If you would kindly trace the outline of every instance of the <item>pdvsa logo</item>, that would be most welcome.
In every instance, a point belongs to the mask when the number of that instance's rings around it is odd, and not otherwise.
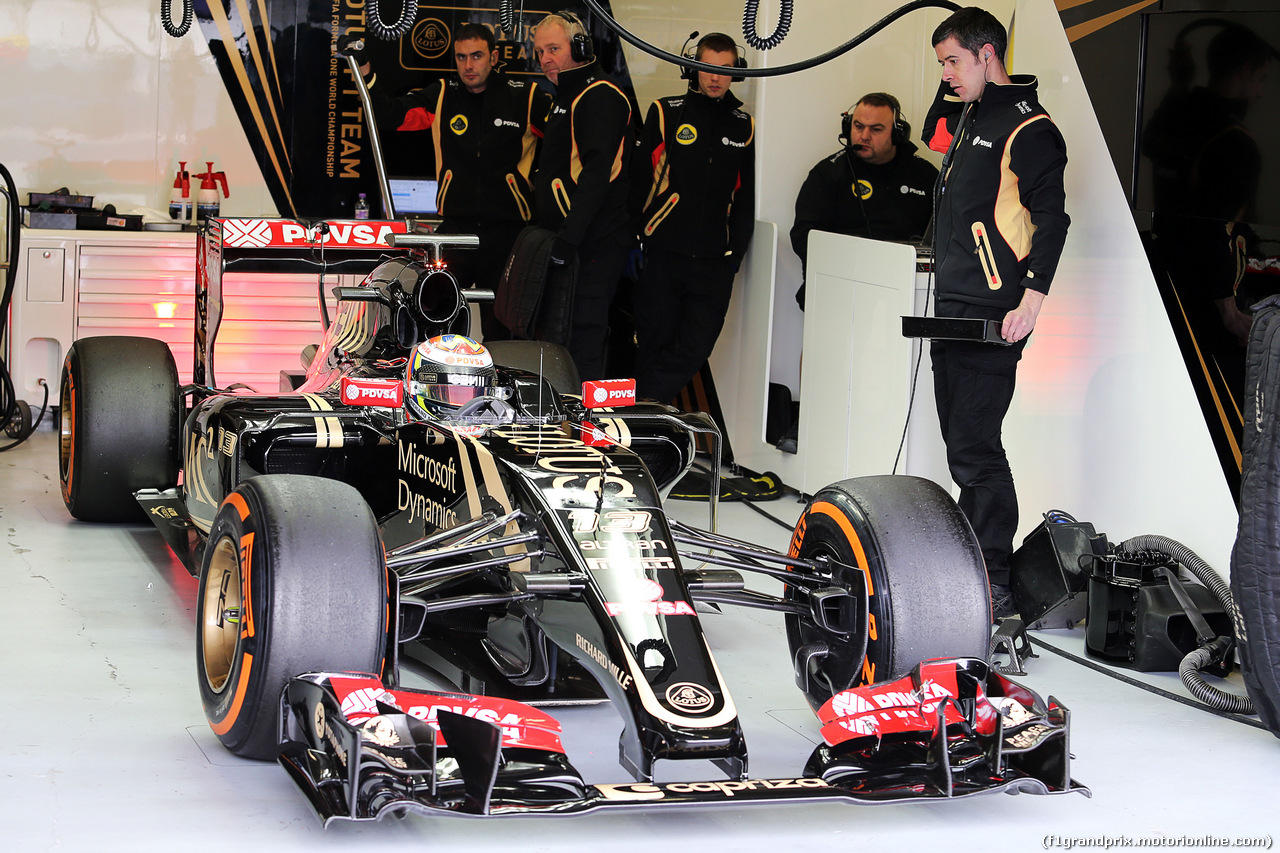
[[[583,403],[588,408],[594,408],[635,405],[636,400],[635,379],[607,379],[590,381],[583,384]]]
[[[343,403],[354,406],[399,407],[403,404],[403,386],[398,380],[380,379],[365,379],[350,377],[343,377],[341,387],[341,399]]]
[[[687,682],[681,682],[673,685],[666,690],[666,699],[669,704],[684,711],[696,713],[709,709],[714,700],[710,690],[698,684]]]

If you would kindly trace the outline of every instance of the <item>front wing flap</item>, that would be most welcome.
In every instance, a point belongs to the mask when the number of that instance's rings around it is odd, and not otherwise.
[[[388,690],[372,675],[315,673],[292,678],[281,699],[281,763],[326,824],[333,820],[369,820],[404,812],[463,815],[577,814],[603,808],[640,808],[796,800],[826,800],[870,804],[964,796],[1001,791],[1043,794],[1090,791],[1069,777],[1068,710],[994,673],[979,659],[928,661],[898,682],[841,692],[821,710],[824,740],[798,778],[667,783],[586,784],[563,751],[559,723],[540,709],[509,700],[463,694]]]

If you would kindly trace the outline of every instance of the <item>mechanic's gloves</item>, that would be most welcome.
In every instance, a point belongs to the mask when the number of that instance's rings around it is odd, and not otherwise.
[[[577,248],[572,244],[560,237],[556,237],[550,250],[550,262],[553,266],[560,267],[568,266],[575,259],[577,252]]]
[[[352,57],[356,59],[357,65],[362,66],[370,61],[366,52],[367,42],[367,36],[363,34],[347,33],[340,37],[337,42],[336,55],[343,57]]]

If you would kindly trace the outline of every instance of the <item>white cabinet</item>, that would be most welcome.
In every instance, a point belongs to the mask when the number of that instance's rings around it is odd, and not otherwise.
[[[9,363],[16,394],[37,409],[43,398],[42,378],[49,384],[50,405],[56,405],[62,362],[72,341],[83,337],[107,335],[145,336],[165,340],[174,354],[181,383],[191,382],[194,342],[195,233],[156,232],[78,232],[23,229],[13,303]],[[264,392],[278,389],[281,369],[297,369],[302,348],[321,339],[317,276],[309,274],[226,273],[223,282],[226,309],[217,341],[217,380],[223,387],[239,382]],[[329,299],[334,285],[355,283],[353,277],[328,276],[323,287]]]

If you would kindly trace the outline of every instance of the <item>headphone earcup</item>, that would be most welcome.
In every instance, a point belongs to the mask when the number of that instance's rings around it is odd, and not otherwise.
[[[696,76],[694,69],[684,66],[680,66],[680,79],[691,82],[695,80]],[[686,60],[696,61],[696,55],[692,53],[686,53],[681,56]]]
[[[595,57],[591,36],[584,34],[577,34],[571,37],[571,57],[574,61],[584,63],[592,61]]]
[[[735,68],[744,69],[748,67],[745,57],[741,56],[740,52],[735,61]],[[739,76],[735,76],[731,78],[731,83],[738,83],[744,81],[746,77]]]
[[[845,144],[848,144],[851,134],[851,128],[852,116],[851,112],[847,111],[841,114],[841,128],[840,139],[844,140]]]

